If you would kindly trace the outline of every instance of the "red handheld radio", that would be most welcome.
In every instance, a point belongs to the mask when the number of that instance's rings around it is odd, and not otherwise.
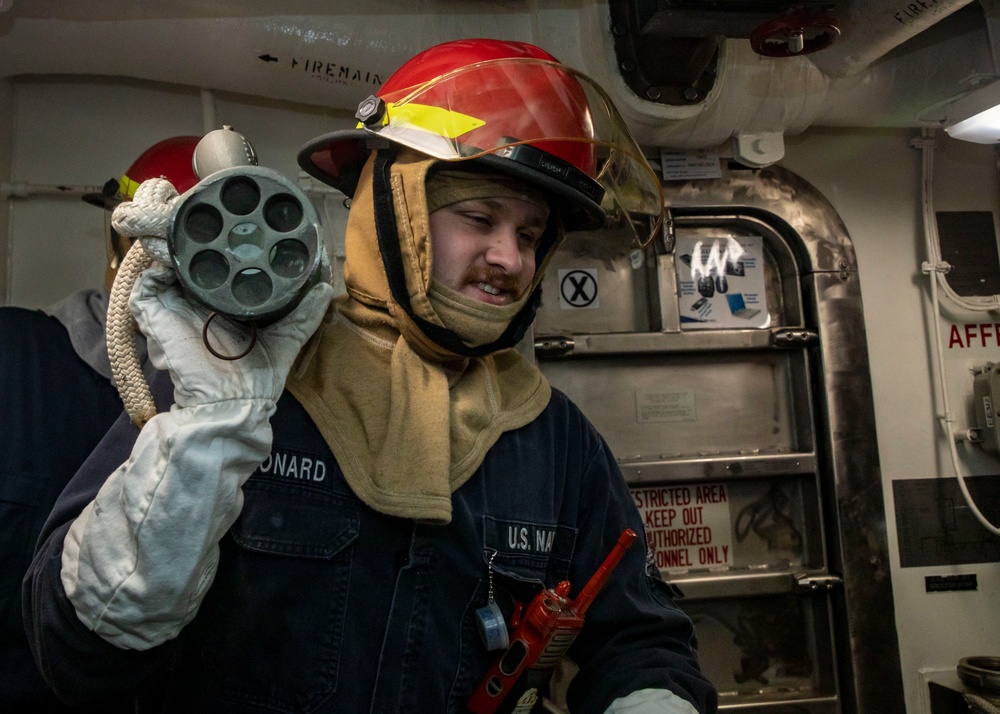
[[[573,601],[568,598],[570,581],[562,581],[553,588],[545,589],[535,597],[520,619],[512,624],[515,628],[506,651],[497,659],[476,688],[467,705],[468,710],[473,714],[494,714],[503,706],[506,713],[518,714],[529,712],[537,702],[539,689],[548,679],[552,670],[575,640],[583,626],[585,612],[606,583],[613,570],[637,537],[633,530],[625,529],[612,551]]]

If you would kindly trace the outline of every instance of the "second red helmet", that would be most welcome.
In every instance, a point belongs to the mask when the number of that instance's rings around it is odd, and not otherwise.
[[[183,193],[196,184],[199,180],[193,169],[193,160],[194,150],[201,138],[197,136],[175,136],[155,143],[143,152],[130,166],[120,179],[109,179],[104,185],[100,193],[91,193],[83,195],[83,200],[94,205],[110,210],[123,201],[132,199],[138,186],[144,181],[151,178],[163,178],[169,181],[179,193]]]

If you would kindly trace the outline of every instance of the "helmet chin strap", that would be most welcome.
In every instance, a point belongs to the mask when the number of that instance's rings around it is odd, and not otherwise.
[[[479,357],[514,346],[524,336],[533,320],[541,299],[541,283],[538,284],[525,304],[498,339],[486,345],[471,347],[463,342],[454,331],[431,322],[414,313],[406,286],[406,281],[392,197],[390,170],[397,154],[394,149],[382,149],[377,152],[373,168],[373,185],[374,219],[379,248],[392,296],[423,333],[436,344],[458,355],[465,357]]]

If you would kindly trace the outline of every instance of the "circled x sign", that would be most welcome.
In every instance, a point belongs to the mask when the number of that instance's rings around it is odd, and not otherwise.
[[[573,270],[568,272],[562,277],[560,289],[563,300],[572,307],[580,308],[590,306],[597,299],[598,291],[596,279],[590,271],[578,270]]]

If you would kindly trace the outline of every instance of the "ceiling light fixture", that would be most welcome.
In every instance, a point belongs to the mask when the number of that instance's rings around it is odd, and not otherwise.
[[[983,144],[992,144],[1000,142],[1000,81],[994,81],[952,101],[946,107],[944,129],[947,134],[956,139]]]

